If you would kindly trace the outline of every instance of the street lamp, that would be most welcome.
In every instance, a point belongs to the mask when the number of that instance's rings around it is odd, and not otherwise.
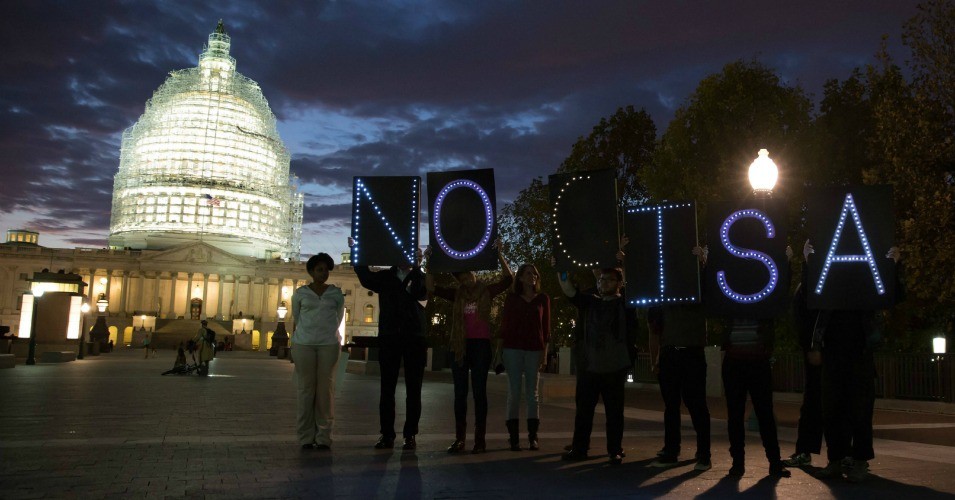
[[[109,304],[107,299],[105,293],[101,293],[96,303],[98,314],[96,321],[90,333],[92,346],[91,355],[97,355],[100,353],[103,341],[109,337],[109,332],[106,323],[105,314]]]
[[[288,346],[289,336],[286,329],[285,321],[288,311],[288,309],[285,301],[282,301],[277,309],[277,314],[279,320],[275,331],[272,336],[272,347],[270,350],[270,355],[278,355],[279,359],[284,358],[284,351]],[[279,349],[283,350],[280,356]]]
[[[31,329],[28,351],[28,356],[26,362],[27,365],[35,365],[36,363],[35,357],[37,332],[36,331],[36,324],[37,312],[40,296],[41,298],[45,291],[42,287],[38,287],[31,291],[34,297],[32,310]]]
[[[77,359],[84,359],[84,346],[86,339],[87,334],[85,326],[86,322],[87,315],[90,310],[90,304],[84,300],[84,301],[81,307],[82,318],[81,323],[78,352]]]
[[[754,193],[770,196],[778,178],[778,169],[776,165],[770,157],[767,149],[760,149],[757,157],[750,166],[748,174],[750,183],[753,189]]]

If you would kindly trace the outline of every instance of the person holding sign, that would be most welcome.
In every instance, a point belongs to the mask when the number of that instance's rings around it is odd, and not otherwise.
[[[338,330],[344,315],[344,294],[339,287],[327,283],[329,273],[334,267],[334,261],[328,254],[320,253],[307,260],[306,269],[313,282],[294,291],[291,302],[295,328],[292,348],[297,386],[298,400],[297,428],[299,441],[303,449],[329,450],[331,445],[331,431],[334,420],[334,402],[335,374],[339,359],[341,340]]]
[[[599,397],[603,399],[606,416],[606,432],[608,457],[611,464],[620,465],[625,455],[622,446],[624,415],[625,385],[628,373],[636,356],[636,316],[633,309],[627,308],[622,289],[624,283],[622,270],[618,268],[601,269],[597,284],[597,294],[583,294],[567,278],[567,273],[559,273],[558,278],[562,291],[578,309],[581,324],[575,344],[578,363],[577,403],[573,441],[570,449],[561,457],[568,461],[587,460],[595,408]]]
[[[498,239],[495,245],[503,272],[500,280],[494,283],[486,284],[479,280],[471,270],[452,273],[460,285],[455,289],[435,285],[433,274],[426,273],[426,284],[429,294],[453,303],[451,323],[450,349],[453,354],[452,371],[454,386],[455,438],[447,450],[450,454],[465,451],[467,400],[469,388],[468,378],[470,374],[475,409],[475,423],[473,453],[486,452],[486,424],[488,408],[486,387],[488,373],[492,359],[491,336],[490,317],[492,300],[507,289],[513,281],[513,275],[502,253],[502,242]],[[512,427],[517,421],[507,423],[512,437],[517,435],[517,429]],[[430,257],[431,249],[427,248],[425,255]]]
[[[874,458],[872,421],[875,395],[875,370],[874,350],[880,339],[875,326],[875,316],[883,312],[872,310],[824,310],[819,312],[814,331],[811,349],[807,357],[811,364],[822,365],[822,401],[824,429],[828,462],[826,467],[816,472],[816,477],[824,479],[844,477],[850,482],[861,482],[867,476],[869,469],[868,461]],[[885,257],[891,259],[898,267],[901,255],[898,247],[891,247]],[[896,271],[896,302],[901,298],[902,288],[898,280],[901,273]],[[807,242],[805,253],[808,261],[814,250]]]
[[[729,476],[740,477],[745,473],[745,430],[744,419],[747,393],[751,399],[754,411],[759,423],[759,432],[769,465],[769,475],[776,477],[790,477],[791,473],[785,467],[781,459],[776,423],[773,411],[772,378],[771,360],[775,342],[775,320],[771,318],[756,319],[752,318],[732,317],[725,319],[723,331],[727,332],[723,346],[722,378],[727,408],[727,426],[730,443],[730,453],[733,462],[729,472]],[[788,263],[781,283],[789,283]],[[793,254],[792,247],[786,246],[786,259],[791,259]]]
[[[540,274],[533,264],[525,263],[519,267],[512,292],[507,294],[504,304],[501,323],[502,356],[509,382],[507,404],[507,427],[510,433],[509,443],[511,451],[520,451],[519,435],[520,397],[523,377],[524,396],[526,404],[529,450],[538,450],[539,408],[539,373],[545,365],[550,334],[550,300],[547,294],[540,292]]]
[[[416,262],[413,266],[408,264],[372,272],[368,266],[355,265],[354,269],[362,286],[379,295],[379,363],[381,372],[379,412],[381,436],[375,445],[375,449],[393,449],[395,439],[395,392],[402,363],[404,364],[404,377],[406,393],[406,419],[403,430],[404,442],[402,448],[406,450],[416,450],[416,438],[421,412],[421,391],[427,358],[427,347],[424,335],[423,323],[424,309],[419,301],[426,299],[425,279],[420,267],[421,253],[419,249],[415,255]],[[349,247],[354,246],[354,240],[348,238]]]
[[[696,470],[705,471],[711,468],[711,443],[710,416],[706,400],[706,373],[707,367],[704,350],[706,342],[706,321],[699,306],[688,305],[649,308],[647,318],[652,371],[658,375],[660,389],[664,404],[664,446],[650,466],[665,468],[677,465],[681,446],[681,421],[680,413],[681,399],[688,409],[697,438]],[[701,266],[706,266],[707,250],[698,246],[692,250]]]

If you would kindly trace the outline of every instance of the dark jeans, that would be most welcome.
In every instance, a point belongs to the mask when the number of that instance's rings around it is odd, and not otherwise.
[[[822,390],[824,433],[827,446],[827,456],[830,461],[840,460],[845,457],[851,457],[857,460],[869,460],[874,458],[872,424],[874,401],[874,380],[876,375],[873,355],[871,351],[853,356],[838,352],[824,352],[822,370]]]
[[[468,375],[470,371],[470,376],[475,406],[475,425],[482,426],[486,424],[488,409],[487,390],[487,381],[491,360],[491,345],[489,339],[467,339],[465,357],[460,365],[453,357],[451,365],[454,387],[454,405],[455,421],[460,424],[466,422],[468,390],[469,391]]]
[[[798,425],[798,434],[795,453],[820,454],[823,435],[822,384],[822,367],[811,365],[805,359],[805,383],[803,397]]]
[[[616,372],[599,374],[590,372],[578,372],[577,379],[576,411],[573,440],[573,449],[584,451],[589,450],[595,408],[599,397],[603,400],[606,418],[606,434],[608,455],[622,451],[622,442],[624,426],[624,416],[625,384],[629,368]]]
[[[745,455],[745,439],[744,418],[747,392],[751,398],[754,410],[759,423],[759,431],[767,459],[772,463],[780,460],[780,450],[778,442],[777,429],[773,411],[772,376],[769,359],[754,360],[725,357],[722,367],[722,375],[727,407],[728,434],[730,443],[730,454],[734,462],[743,462]]]
[[[664,453],[677,458],[681,450],[681,426],[680,413],[681,399],[688,409],[697,437],[696,457],[710,459],[710,417],[706,400],[706,371],[707,367],[703,347],[691,347],[679,349],[672,347],[662,347],[660,355],[658,378],[662,397],[665,405],[664,417],[665,435]]]
[[[411,337],[391,338],[379,337],[380,393],[379,413],[380,419],[380,434],[389,439],[394,439],[396,435],[394,428],[395,418],[395,393],[402,361],[404,364],[404,376],[406,395],[406,419],[403,430],[403,437],[407,438],[415,436],[418,432],[418,425],[422,411],[421,398],[421,390],[425,366],[427,362],[427,349],[424,337]]]

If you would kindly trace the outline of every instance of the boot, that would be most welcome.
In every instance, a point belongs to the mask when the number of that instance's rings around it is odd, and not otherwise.
[[[509,442],[511,451],[521,451],[522,449],[519,442],[519,419],[510,419],[506,421],[506,426],[509,433]]]
[[[486,422],[482,422],[475,425],[474,440],[474,445],[472,449],[472,454],[482,453],[486,451]]]
[[[456,435],[455,441],[447,448],[447,453],[456,453],[464,451],[465,447],[465,439],[467,426],[465,421],[457,422],[457,420],[455,425]]]
[[[539,426],[540,420],[536,418],[527,419],[528,436],[529,442],[529,450],[534,451],[539,450],[538,433]]]

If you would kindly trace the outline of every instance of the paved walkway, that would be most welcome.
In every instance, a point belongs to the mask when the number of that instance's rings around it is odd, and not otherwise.
[[[479,455],[450,456],[443,451],[452,437],[451,387],[448,374],[428,374],[424,392],[424,414],[416,452],[372,450],[377,434],[377,377],[348,374],[338,397],[333,452],[301,452],[293,437],[295,400],[290,363],[257,353],[227,352],[214,361],[210,378],[158,375],[172,365],[173,353],[167,350],[154,359],[141,359],[142,351],[123,351],[70,363],[23,366],[0,371],[0,488],[1,498],[488,498],[728,497],[732,496],[822,498],[951,498],[955,492],[955,448],[926,442],[951,443],[955,418],[950,416],[878,411],[877,457],[871,464],[873,475],[863,485],[817,481],[804,470],[794,470],[792,479],[768,479],[757,435],[749,436],[750,461],[741,481],[725,477],[730,463],[720,400],[714,400],[713,470],[695,473],[689,459],[669,471],[645,467],[663,442],[659,395],[651,391],[629,391],[625,440],[627,458],[622,466],[610,467],[603,456],[572,465],[558,460],[562,447],[569,442],[573,418],[572,404],[552,404],[542,407],[542,451],[517,453],[505,450],[503,383],[491,376],[489,453]],[[777,410],[784,425],[792,425],[793,405],[779,404]],[[602,417],[598,415],[593,450],[604,449]],[[792,452],[793,428],[782,427],[783,453]],[[692,429],[684,432],[684,455],[692,456]]]

